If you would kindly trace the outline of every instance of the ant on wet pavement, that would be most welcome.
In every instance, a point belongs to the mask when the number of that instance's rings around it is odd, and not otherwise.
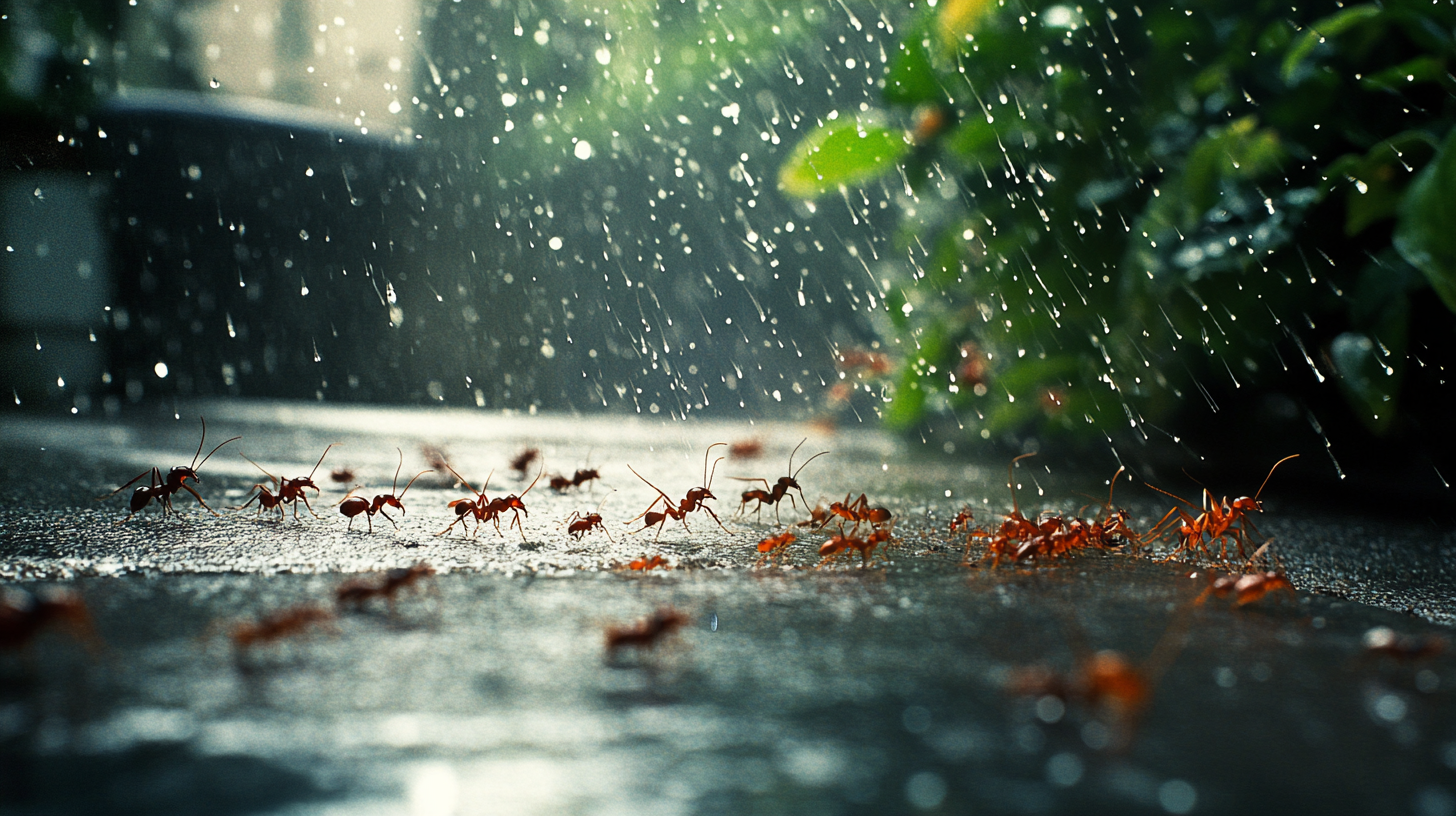
[[[397,524],[384,510],[385,506],[397,508],[402,514],[406,512],[402,502],[402,497],[418,478],[434,469],[426,469],[417,474],[410,480],[405,489],[396,495],[393,491],[397,488],[397,482],[403,459],[402,450],[397,448],[400,458],[390,493],[375,496],[372,502],[360,497],[355,497],[352,490],[338,505],[340,512],[349,519],[348,529],[352,528],[353,519],[361,514],[365,514],[369,527],[369,532],[372,533],[372,517],[376,514],[383,515],[397,530]]]
[[[201,496],[187,481],[201,482],[198,471],[205,462],[223,446],[242,437],[235,436],[219,444],[198,464],[197,459],[205,443],[206,431],[205,418],[200,418],[202,423],[202,437],[191,465],[173,467],[164,478],[156,467],[140,474],[107,495],[100,497],[98,501],[107,499],[142,479],[151,476],[150,484],[136,487],[129,501],[129,515],[117,524],[125,523],[154,500],[158,502],[164,515],[177,513],[172,505],[172,496],[182,489],[194,496],[202,507],[215,516],[220,515],[205,503]]]
[[[243,457],[266,475],[278,487],[277,494],[272,493],[264,484],[255,484],[252,489],[259,491],[235,509],[242,510],[256,499],[259,503],[259,512],[276,509],[281,521],[284,516],[282,505],[291,503],[295,519],[297,519],[297,502],[302,501],[311,514],[317,518],[303,490],[311,488],[318,494],[319,488],[313,481],[313,476],[331,448],[340,443],[331,443],[326,448],[308,477],[278,479],[244,454]]]
[[[681,521],[685,529],[691,532],[686,523],[686,517],[688,513],[698,510],[708,513],[723,530],[727,531],[716,514],[704,502],[709,499],[717,499],[710,491],[712,475],[716,470],[716,464],[722,460],[722,456],[714,462],[711,473],[708,466],[708,460],[714,447],[727,445],[721,442],[711,444],[705,453],[704,477],[705,485],[690,489],[685,497],[675,506],[669,496],[628,466],[630,471],[659,494],[645,511],[625,523],[630,524],[639,519],[644,520],[644,526],[634,532],[641,532],[650,527],[657,526],[659,535],[668,518]],[[663,505],[663,511],[654,511],[660,501]]]
[[[797,480],[797,475],[814,459],[829,452],[825,451],[816,454],[801,464],[797,471],[793,469],[793,457],[807,439],[803,439],[792,451],[789,460],[789,475],[778,479],[771,487],[766,479],[758,478],[732,477],[740,481],[761,482],[765,487],[761,489],[755,488],[743,492],[739,513],[744,513],[748,501],[756,501],[756,519],[764,506],[770,505],[774,506],[776,524],[779,517],[779,504],[785,496],[789,498],[793,507],[797,509],[791,490],[798,491],[800,500],[803,500],[807,510],[808,504],[803,495],[802,489]]]

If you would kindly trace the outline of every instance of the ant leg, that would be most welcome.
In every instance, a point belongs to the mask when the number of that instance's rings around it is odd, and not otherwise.
[[[700,508],[708,513],[725,532],[729,532],[726,527],[722,525],[721,521],[712,510],[704,505]],[[685,522],[686,515],[684,515],[684,524],[686,528],[686,520]]]
[[[397,525],[390,516],[381,509],[378,513],[391,522],[395,529],[398,529]],[[371,533],[372,531],[372,524],[371,526]]]
[[[197,491],[189,485],[184,482],[180,486],[194,496],[202,507],[207,510],[215,516],[221,516],[206,503]]]
[[[309,511],[315,518],[319,518],[309,503],[305,494],[300,489],[299,496]],[[296,503],[295,505],[295,515],[296,513]]]

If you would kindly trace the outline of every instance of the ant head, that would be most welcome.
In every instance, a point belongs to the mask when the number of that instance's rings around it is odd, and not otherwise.
[[[396,496],[392,495],[385,495],[377,496],[375,500],[375,506],[381,508],[386,505],[391,506],[404,512],[404,507],[399,499]]]
[[[1247,497],[1241,497],[1234,500],[1231,505],[1233,509],[1244,513],[1253,512],[1263,512],[1262,504],[1258,499]]]
[[[520,496],[512,495],[503,500],[506,507],[512,509],[527,512],[527,510]]]
[[[175,466],[169,473],[167,481],[170,483],[182,484],[189,478],[196,482],[200,482],[200,478],[194,468],[189,466]]]

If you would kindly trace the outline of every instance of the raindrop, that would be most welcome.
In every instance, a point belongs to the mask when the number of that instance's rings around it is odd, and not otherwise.
[[[210,78],[209,86],[213,89],[217,89],[221,87],[221,83],[216,77]]]
[[[169,369],[165,362],[158,361],[154,367],[154,373],[158,378],[165,379],[169,374]]]

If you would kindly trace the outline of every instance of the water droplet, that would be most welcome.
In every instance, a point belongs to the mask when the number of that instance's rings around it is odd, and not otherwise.
[[[209,86],[213,89],[217,89],[221,87],[221,83],[216,77],[210,78]]]

